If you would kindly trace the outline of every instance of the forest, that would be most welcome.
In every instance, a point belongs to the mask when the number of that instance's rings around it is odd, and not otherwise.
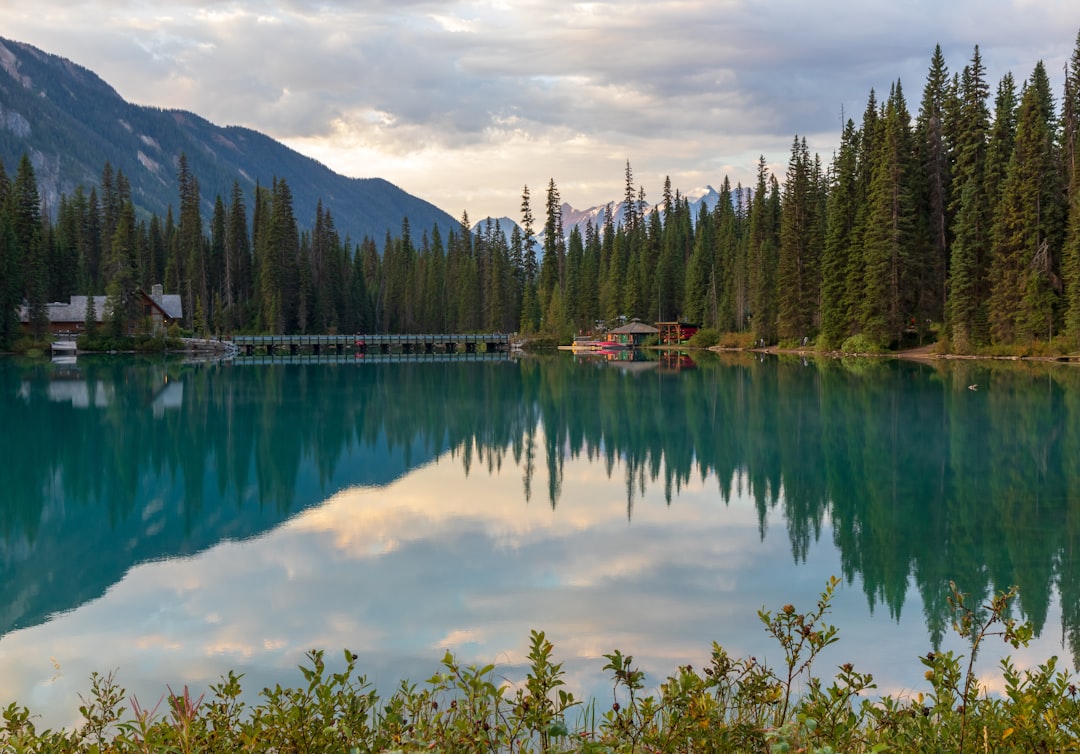
[[[1080,345],[1080,128],[1080,34],[1058,107],[1042,62],[1019,86],[1010,72],[992,90],[978,46],[959,73],[951,73],[939,46],[931,57],[917,113],[913,118],[899,79],[883,98],[871,90],[860,123],[848,118],[828,165],[796,134],[784,176],[775,175],[761,156],[754,186],[733,186],[725,177],[716,206],[693,214],[687,199],[666,180],[661,198],[651,209],[627,162],[620,217],[610,204],[599,225],[564,232],[558,187],[552,178],[535,215],[529,187],[523,189],[520,222],[507,233],[490,219],[474,232],[465,211],[458,227],[411,229],[406,217],[396,237],[343,239],[321,202],[309,224],[298,223],[287,182],[277,177],[248,196],[236,182],[230,197],[204,198],[183,154],[177,159],[178,209],[162,218],[140,212],[128,178],[105,162],[98,184],[61,197],[58,208],[43,207],[30,158],[24,156],[12,177],[0,164],[0,349],[24,337],[17,310],[27,306],[32,337],[47,332],[47,303],[79,294],[107,294],[111,322],[122,322],[135,290],[157,283],[182,296],[187,329],[199,334],[379,332],[518,332],[561,340],[630,318],[690,321],[744,344],[813,342],[819,349],[879,350],[937,341],[940,349],[961,354],[1036,347],[1064,353]]]

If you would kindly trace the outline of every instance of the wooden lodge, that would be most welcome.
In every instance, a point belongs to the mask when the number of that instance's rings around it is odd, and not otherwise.
[[[141,289],[135,291],[138,303],[138,315],[133,315],[124,328],[127,334],[152,334],[163,333],[174,322],[182,318],[182,304],[180,294],[163,294],[163,287],[159,284],[153,286],[150,295]],[[49,333],[53,336],[65,336],[74,337],[84,334],[87,329],[86,315],[88,310],[89,296],[79,295],[70,297],[69,302],[55,302],[46,304]],[[93,296],[93,307],[96,327],[103,327],[109,317],[107,296]],[[33,326],[28,305],[22,305],[19,311],[20,322],[25,332],[30,332]]]

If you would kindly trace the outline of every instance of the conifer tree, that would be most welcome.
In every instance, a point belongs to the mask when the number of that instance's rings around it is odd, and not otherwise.
[[[526,184],[523,190],[521,207],[522,249],[523,260],[522,264],[523,282],[520,328],[523,333],[532,333],[537,331],[540,325],[541,313],[539,301],[538,286],[539,268],[536,254],[534,228],[534,218],[531,208],[529,188]]]
[[[986,106],[988,90],[980,54],[976,46],[971,62],[964,68],[957,91],[954,180],[951,206],[954,218],[949,270],[947,322],[953,350],[963,353],[986,342],[987,337],[986,302],[992,220],[990,194],[988,187],[988,163],[989,113]]]
[[[947,109],[949,105],[949,74],[940,45],[936,45],[931,61],[915,130],[915,141],[920,157],[919,164],[913,167],[921,171],[920,180],[922,187],[919,203],[924,209],[929,245],[925,259],[921,260],[917,271],[918,287],[923,294],[919,315],[920,326],[925,319],[943,321],[947,294],[946,286],[950,239],[949,225],[951,220],[948,210],[950,203],[952,156],[945,123]]]
[[[92,338],[96,335],[98,325],[95,298],[92,292],[88,292],[86,296],[86,304],[84,318],[84,331],[86,335]]]
[[[911,185],[911,137],[910,120],[901,86],[898,81],[893,87],[885,108],[875,150],[872,180],[867,198],[867,219],[863,240],[864,286],[861,310],[861,329],[867,337],[882,347],[899,341],[913,311],[913,285],[907,274],[911,268],[911,252],[916,243],[913,227],[914,207]]]
[[[18,311],[23,299],[20,258],[17,241],[9,209],[11,194],[10,181],[0,159],[0,348],[9,348],[20,335],[20,326]]]
[[[859,209],[857,164],[858,136],[853,120],[849,119],[844,128],[831,173],[832,186],[829,193],[827,233],[822,258],[821,327],[823,345],[827,348],[838,348],[855,330],[855,302],[849,295],[849,287],[846,282],[848,271],[853,264],[853,256],[860,255],[862,246],[858,244],[856,228]]]
[[[1016,142],[1004,182],[994,224],[991,271],[990,320],[992,336],[999,343],[1014,343],[1053,335],[1060,285],[1059,269],[1063,227],[1061,198],[1064,192],[1054,147],[1054,113],[1048,78],[1040,61],[1024,89],[1017,118]]]
[[[562,221],[561,198],[554,179],[550,179],[547,191],[543,247],[543,257],[541,261],[538,288],[538,296],[546,312],[547,302],[556,286],[561,289],[565,286],[565,263],[566,247]]]
[[[186,154],[182,153],[179,158],[177,173],[180,210],[175,261],[181,284],[181,291],[185,312],[194,312],[195,298],[206,299],[208,281],[206,267],[198,181],[189,170]]]
[[[24,153],[20,161],[10,193],[10,214],[17,258],[21,261],[18,277],[22,282],[22,298],[27,302],[31,330],[35,338],[41,339],[46,335],[49,323],[47,310],[48,276],[44,243],[42,236],[42,222],[41,203],[34,171],[28,155]]]
[[[704,326],[717,327],[715,300],[710,296],[716,277],[714,262],[716,242],[713,216],[704,210],[698,220],[693,251],[686,271],[684,287],[684,314],[688,321],[700,323]]]
[[[137,231],[134,205],[127,199],[121,208],[117,221],[106,266],[108,283],[106,287],[106,315],[108,319],[110,333],[113,337],[124,335],[126,324],[135,317],[137,312],[135,294],[138,285],[137,254]]]
[[[776,320],[776,261],[779,243],[779,187],[775,177],[770,174],[764,156],[760,156],[758,165],[757,180],[751,201],[748,230],[748,241],[747,256],[749,316],[751,320],[755,340],[768,345],[776,342],[777,325]]]
[[[625,248],[625,234],[622,228],[616,229],[613,207],[610,202],[605,209],[603,219],[603,230],[601,234],[601,250],[599,304],[601,318],[606,322],[609,328],[616,326],[616,321],[621,309],[621,285],[625,272],[625,264],[623,260],[623,252]]]
[[[1069,210],[1066,242],[1063,250],[1062,269],[1062,280],[1066,302],[1064,326],[1066,333],[1072,340],[1074,347],[1080,346],[1080,191],[1073,191]],[[1079,155],[1073,153],[1074,171],[1080,167],[1075,165]]]
[[[799,340],[813,334],[819,311],[821,236],[818,206],[818,188],[814,180],[813,167],[805,138],[801,140],[796,136],[793,143],[782,197],[777,276],[777,334],[781,339]]]

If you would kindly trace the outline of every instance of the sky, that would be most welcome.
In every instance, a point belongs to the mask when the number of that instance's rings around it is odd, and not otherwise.
[[[528,185],[536,213],[552,180],[563,200],[580,210],[622,198],[627,163],[648,201],[658,200],[666,177],[685,195],[725,179],[751,186],[762,155],[781,180],[796,134],[828,164],[846,118],[859,122],[871,89],[884,96],[898,79],[915,116],[935,45],[940,44],[951,74],[961,72],[978,44],[993,89],[1007,71],[1022,83],[1042,59],[1059,102],[1065,66],[1080,33],[1080,4],[1072,0],[945,0],[924,1],[666,0],[573,3],[526,0],[2,0],[0,36],[28,43],[92,69],[132,103],[193,111],[219,125],[241,125],[266,133],[346,176],[383,178],[457,216],[519,218],[522,192]]]

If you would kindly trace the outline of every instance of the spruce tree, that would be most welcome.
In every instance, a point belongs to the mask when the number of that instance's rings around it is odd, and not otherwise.
[[[852,257],[860,254],[861,248],[855,231],[858,211],[857,166],[858,136],[853,120],[849,119],[844,127],[838,152],[834,160],[831,175],[832,184],[828,200],[828,214],[827,233],[822,256],[821,333],[825,348],[839,348],[846,338],[854,333],[855,318],[853,314],[856,303],[849,297],[846,278],[849,267],[853,264]]]
[[[912,194],[911,143],[910,119],[903,96],[901,84],[897,82],[893,87],[885,108],[876,146],[870,192],[867,198],[867,219],[863,238],[864,288],[860,315],[862,332],[873,342],[882,347],[899,342],[913,312],[914,285],[908,274],[911,267],[911,253],[916,244],[914,225],[914,202]]]
[[[949,230],[951,219],[949,212],[951,185],[952,151],[948,140],[945,120],[950,96],[948,71],[940,45],[936,45],[931,61],[915,130],[915,144],[921,159],[916,168],[921,171],[920,180],[922,187],[919,202],[923,209],[929,244],[926,256],[920,261],[917,273],[919,290],[923,292],[919,315],[920,327],[925,319],[943,322],[947,295],[946,287],[950,240]]]
[[[747,256],[749,316],[751,320],[755,340],[766,345],[776,342],[776,260],[779,243],[779,188],[775,177],[769,173],[764,156],[760,156],[758,165],[757,180],[752,198],[749,219]]]
[[[957,90],[954,181],[951,206],[954,218],[949,270],[947,318],[952,350],[963,353],[985,343],[987,337],[986,303],[992,218],[990,195],[987,184],[988,161],[989,113],[986,106],[988,91],[979,51],[976,47],[970,64],[964,68]]]
[[[991,270],[991,291],[989,304],[991,331],[996,342],[1008,344],[1052,336],[1060,286],[1059,269],[1063,227],[1063,187],[1054,148],[1054,113],[1048,78],[1040,61],[1024,89],[1018,114],[1015,146],[1001,190],[1001,200],[995,214]]]
[[[792,147],[781,206],[780,235],[777,272],[777,333],[779,338],[797,341],[813,335],[819,311],[821,232],[818,209],[818,188],[814,180],[814,172],[806,141],[796,136]]]
[[[7,349],[18,339],[21,330],[18,313],[23,297],[21,274],[20,255],[9,206],[11,191],[10,181],[0,159],[0,349]]]
[[[34,171],[28,155],[24,153],[20,161],[10,193],[10,213],[17,259],[21,268],[17,278],[22,280],[22,297],[27,303],[32,334],[37,339],[44,338],[48,331],[49,323],[47,306],[48,274],[42,228],[41,202]]]

